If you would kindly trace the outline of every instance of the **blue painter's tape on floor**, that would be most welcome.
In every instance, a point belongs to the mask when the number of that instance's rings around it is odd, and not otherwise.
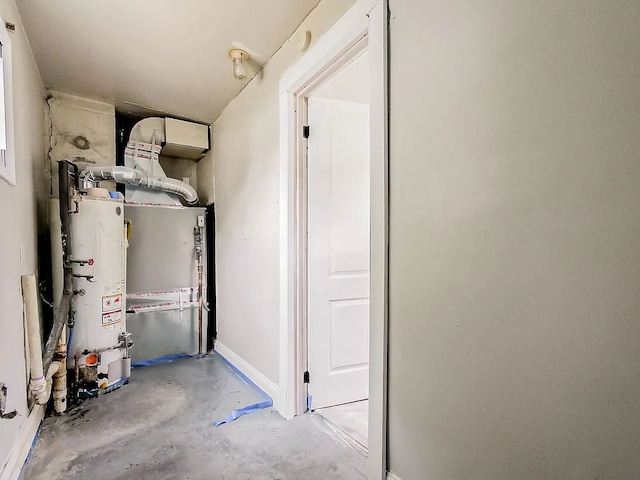
[[[264,396],[268,398],[272,398],[267,394],[234,365],[217,351],[214,351],[213,354],[218,357],[235,373],[246,383],[253,388],[259,392]]]
[[[170,362],[176,360],[191,357],[187,354],[173,354],[171,355],[167,355],[162,357],[134,362],[132,364],[132,368],[134,368],[153,365]]]
[[[233,410],[229,416],[224,419],[219,420],[213,423],[215,427],[219,426],[226,423],[229,423],[247,414],[263,409],[268,408],[273,406],[273,402],[271,398],[269,398],[262,402],[257,403],[238,409]]]
[[[261,402],[249,405],[245,407],[233,410],[226,418],[214,422],[214,426],[219,426],[226,423],[229,423],[247,414],[263,409],[268,408],[273,406],[273,399],[261,389],[236,367],[218,352],[214,352],[224,363],[246,383],[260,393],[265,399]]]
[[[31,458],[42,428],[42,421],[41,421],[34,437],[29,451],[22,468],[28,464]],[[22,476],[18,477],[22,479]]]
[[[148,366],[171,362],[176,360],[188,358],[204,358],[210,355],[210,353],[196,354],[187,354],[184,353],[180,354],[173,354],[165,356],[147,360],[138,361],[132,363],[132,368]]]

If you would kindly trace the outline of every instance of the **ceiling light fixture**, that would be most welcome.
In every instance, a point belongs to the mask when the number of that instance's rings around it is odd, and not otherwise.
[[[250,58],[249,54],[245,51],[240,49],[232,49],[229,53],[230,58],[232,59],[233,67],[233,73],[235,78],[239,80],[245,80],[247,76],[247,62]]]

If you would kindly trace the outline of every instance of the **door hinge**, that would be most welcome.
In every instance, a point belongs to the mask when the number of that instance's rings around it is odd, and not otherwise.
[[[310,128],[307,124],[306,126],[303,126],[303,138],[308,139],[310,134]]]
[[[305,384],[309,384],[310,382],[309,378],[310,380],[309,372],[307,371],[305,371],[303,375],[303,381]]]

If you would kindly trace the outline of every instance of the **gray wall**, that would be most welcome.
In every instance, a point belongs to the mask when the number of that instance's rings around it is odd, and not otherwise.
[[[389,412],[390,468],[403,480],[532,479],[628,480],[640,477],[640,2],[591,0],[486,1],[395,0],[391,2],[390,303],[390,349]]]
[[[5,468],[13,448],[22,441],[29,445],[33,438],[24,429],[30,410],[27,399],[27,383],[28,371],[25,358],[25,341],[21,287],[21,275],[38,273],[38,234],[46,230],[46,216],[49,185],[46,160],[44,119],[45,91],[28,43],[14,0],[0,0],[1,29],[5,22],[15,23],[16,32],[10,35],[12,54],[15,157],[17,186],[10,186],[0,178],[0,294],[0,381],[6,384],[8,391],[6,410],[10,412],[15,409],[19,414],[12,419],[0,419],[0,478],[9,475],[11,466]]]
[[[276,399],[280,382],[287,380],[279,378],[279,208],[279,83],[283,73],[305,54],[296,49],[297,33],[307,30],[312,32],[312,46],[353,4],[355,0],[322,0],[268,62],[260,74],[248,83],[213,124],[213,152],[197,163],[199,190],[205,201],[212,201],[215,193],[216,215],[216,273],[217,279],[216,306],[218,337],[216,345],[225,347],[237,357],[254,368],[258,375],[249,372],[251,379]]]

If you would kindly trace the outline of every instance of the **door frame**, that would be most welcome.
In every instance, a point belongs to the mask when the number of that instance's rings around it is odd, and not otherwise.
[[[385,480],[387,473],[387,357],[388,333],[388,52],[388,0],[358,0],[350,10],[291,68],[284,74],[280,82],[280,254],[279,296],[280,322],[279,394],[274,406],[287,419],[305,412],[307,407],[307,390],[302,378],[306,367],[307,267],[306,253],[307,199],[306,143],[302,135],[306,117],[305,96],[322,81],[340,69],[364,49],[369,49],[370,86],[371,92],[370,115],[370,144],[371,166],[370,194],[371,236],[370,313],[368,479],[373,480]]]

